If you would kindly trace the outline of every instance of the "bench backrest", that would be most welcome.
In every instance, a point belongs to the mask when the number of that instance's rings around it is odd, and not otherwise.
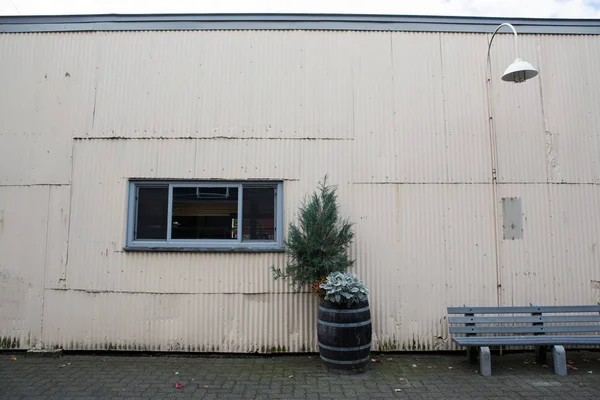
[[[559,333],[585,333],[600,332],[600,305],[592,306],[536,306],[514,307],[448,307],[448,321],[450,325],[450,334],[464,334],[469,336],[482,334],[486,335],[501,334],[521,334],[528,333],[532,334]]]

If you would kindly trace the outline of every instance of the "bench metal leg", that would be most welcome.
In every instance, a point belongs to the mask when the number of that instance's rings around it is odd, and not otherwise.
[[[491,376],[491,356],[489,347],[481,347],[479,351],[480,372],[482,376],[488,377]]]
[[[567,374],[566,359],[566,355],[564,347],[560,345],[555,345],[552,352],[553,358],[554,368],[555,374],[562,376],[566,376]]]
[[[467,347],[467,358],[470,364],[476,364],[477,362],[477,358],[478,348],[476,347]]]
[[[538,364],[545,365],[547,362],[547,347],[545,346],[536,346],[535,349],[535,355],[536,363]]]

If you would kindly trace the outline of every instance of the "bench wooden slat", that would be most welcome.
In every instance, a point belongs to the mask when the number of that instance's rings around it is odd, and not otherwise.
[[[567,315],[563,316],[509,316],[487,317],[480,317],[476,316],[472,317],[467,317],[463,316],[459,317],[448,317],[448,321],[450,324],[471,323],[531,323],[551,323],[574,322],[600,322],[600,315]]]
[[[582,312],[595,312],[600,313],[600,305],[586,305],[584,306],[535,306],[513,307],[448,307],[447,312],[450,314],[510,314],[521,313],[559,313]]]
[[[507,346],[552,345],[600,345],[600,336],[596,335],[571,335],[563,336],[546,335],[542,336],[489,336],[453,337],[453,340],[458,344],[465,347],[474,346]]]
[[[562,333],[585,332],[600,332],[600,325],[571,325],[539,326],[535,326],[528,325],[524,326],[450,326],[450,333],[469,334],[479,334],[483,333],[490,334],[519,333]]]

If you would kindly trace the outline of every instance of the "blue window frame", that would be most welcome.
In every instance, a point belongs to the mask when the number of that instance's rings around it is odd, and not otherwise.
[[[129,182],[126,250],[259,250],[283,250],[283,182],[259,181],[230,182],[224,181],[136,181]]]

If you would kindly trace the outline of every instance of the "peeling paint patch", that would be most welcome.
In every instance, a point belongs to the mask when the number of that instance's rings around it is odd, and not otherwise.
[[[446,337],[438,336],[434,336],[434,344],[433,348],[437,351],[442,349],[446,347],[448,342],[448,338]]]
[[[591,299],[592,303],[595,303],[600,305],[600,280],[591,280],[591,291],[592,291],[591,295]]]
[[[546,149],[547,175],[549,181],[560,180],[560,167],[558,157],[558,152],[556,148],[556,134],[548,130],[545,131]]]
[[[591,280],[592,295],[593,297],[592,301],[598,304],[600,304],[600,280]]]

